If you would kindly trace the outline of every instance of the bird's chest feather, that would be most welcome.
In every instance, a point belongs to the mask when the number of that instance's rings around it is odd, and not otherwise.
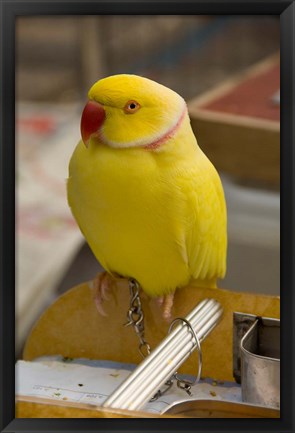
[[[184,223],[183,217],[185,196],[176,183],[170,166],[159,168],[153,157],[146,152],[139,155],[133,151],[113,152],[105,147],[99,152],[87,154],[83,149],[78,150],[79,158],[74,156],[70,168],[69,191],[69,201],[75,216],[85,236],[97,256],[103,254],[107,261],[118,254],[128,254],[129,250],[133,248],[133,255],[136,251],[155,256],[160,256],[174,250],[172,254],[181,255],[179,251],[179,245],[183,243]]]

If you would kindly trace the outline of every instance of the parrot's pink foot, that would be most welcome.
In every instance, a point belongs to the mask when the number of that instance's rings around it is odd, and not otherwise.
[[[100,314],[104,316],[108,316],[107,315],[103,309],[102,305],[104,301],[109,300],[109,293],[113,286],[115,282],[115,279],[110,275],[106,272],[105,272],[98,274],[95,278],[92,283],[92,286],[94,294],[94,301],[97,309]]]
[[[162,307],[162,315],[165,320],[168,321],[170,320],[172,316],[171,311],[173,306],[174,294],[175,293],[170,293],[170,294],[162,296],[158,298],[157,299],[158,304]]]

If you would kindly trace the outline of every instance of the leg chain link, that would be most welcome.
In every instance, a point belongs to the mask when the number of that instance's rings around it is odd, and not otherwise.
[[[144,358],[150,354],[151,350],[150,346],[145,339],[144,318],[144,314],[142,308],[139,293],[140,285],[135,279],[129,278],[130,301],[130,305],[129,309],[127,313],[127,323],[123,326],[128,326],[132,325],[139,340],[139,351],[143,358]],[[154,401],[164,394],[170,389],[173,384],[172,377],[165,382],[166,388],[162,390],[158,390],[156,394],[152,397],[150,401]]]
[[[139,351],[144,358],[150,354],[150,345],[146,341],[144,335],[145,332],[144,327],[144,316],[143,311],[141,306],[141,302],[139,292],[140,287],[137,281],[133,279],[129,279],[130,299],[130,307],[128,311],[127,316],[128,320],[125,326],[129,326],[132,325],[138,337],[140,342],[139,347]]]

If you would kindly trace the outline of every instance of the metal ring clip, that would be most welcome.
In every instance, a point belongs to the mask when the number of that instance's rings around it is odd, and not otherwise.
[[[198,371],[196,379],[192,382],[184,379],[180,379],[177,375],[176,371],[173,376],[177,381],[177,386],[182,389],[184,389],[190,396],[190,390],[192,386],[196,384],[200,380],[201,376],[202,368],[202,354],[200,342],[198,337],[195,331],[189,321],[183,318],[177,318],[172,321],[169,328],[168,333],[169,335],[174,325],[177,321],[181,321],[185,323],[191,332],[195,340],[198,352],[199,361],[198,364]]]

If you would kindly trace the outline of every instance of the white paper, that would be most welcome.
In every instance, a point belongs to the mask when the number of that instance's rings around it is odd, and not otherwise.
[[[96,361],[84,359],[66,360],[60,357],[44,357],[32,362],[18,361],[16,365],[16,396],[30,396],[55,400],[82,403],[89,403],[100,406],[128,376],[136,366],[131,364],[122,364],[109,361]],[[174,383],[172,388],[166,393],[155,401],[147,403],[142,411],[160,413],[165,410],[173,403],[187,399],[211,399],[241,402],[241,390],[240,386],[232,382],[221,383],[212,379],[205,379],[192,388],[191,397]]]

